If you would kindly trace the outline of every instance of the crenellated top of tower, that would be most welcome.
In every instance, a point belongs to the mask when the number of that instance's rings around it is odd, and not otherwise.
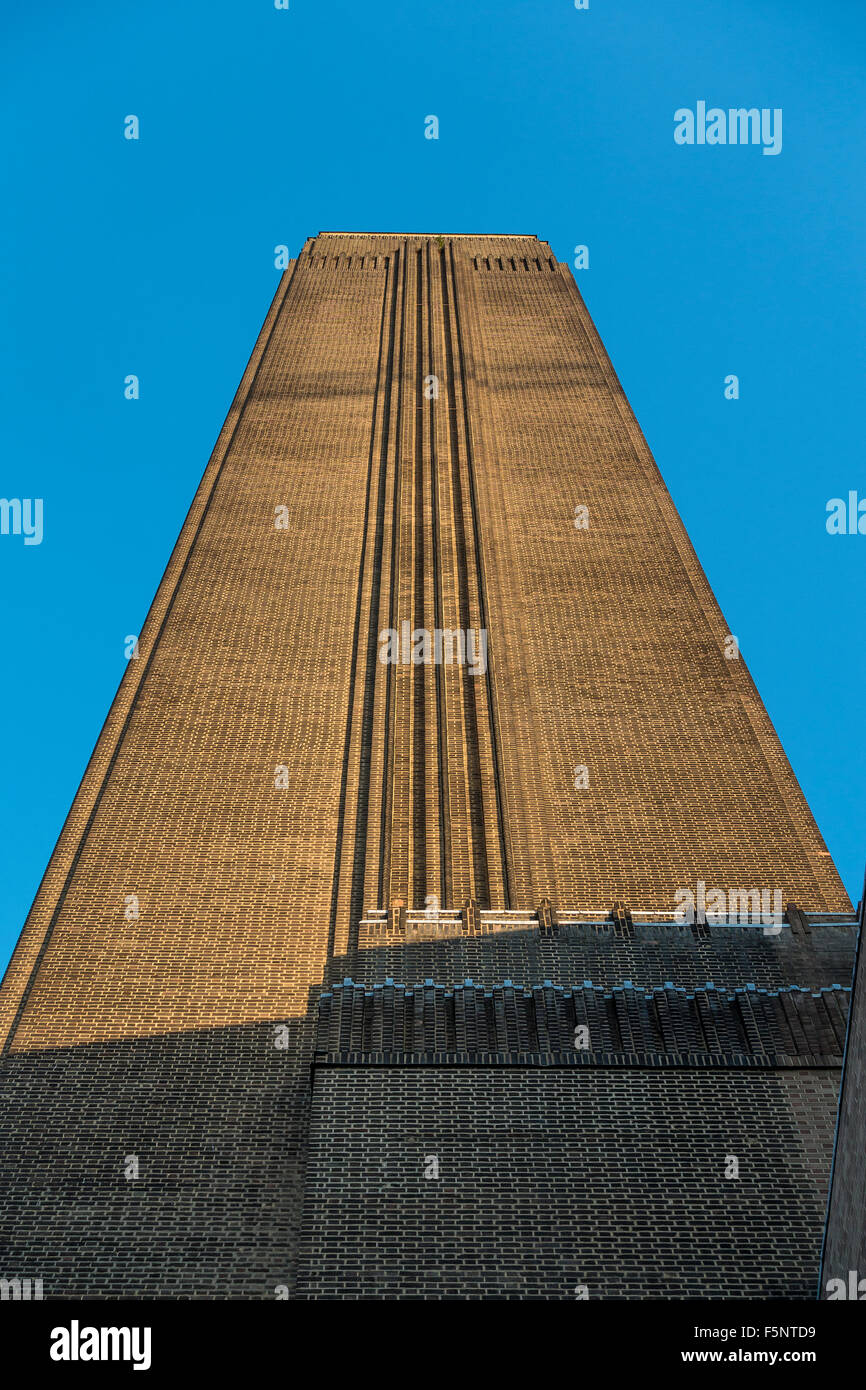
[[[512,233],[492,234],[483,233],[381,232],[324,231],[306,241],[301,254],[312,257],[323,255],[329,258],[343,256],[348,258],[385,256],[395,252],[427,248],[445,250],[461,259],[488,258],[501,259],[506,264],[513,260],[524,269],[524,264],[554,269],[557,263],[549,244],[533,234]]]

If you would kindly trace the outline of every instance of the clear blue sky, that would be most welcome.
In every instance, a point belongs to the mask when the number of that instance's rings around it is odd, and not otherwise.
[[[123,637],[139,630],[277,283],[273,249],[326,229],[533,232],[569,261],[578,242],[591,249],[580,287],[854,901],[866,858],[863,591],[866,536],[828,536],[826,501],[866,487],[863,438],[866,8],[855,0],[592,0],[584,13],[569,0],[443,0],[427,5],[292,0],[286,13],[267,0],[66,4],[49,0],[5,14],[1,90],[3,136],[1,496],[45,499],[42,545],[0,535],[3,658],[0,960],[11,951],[124,668]],[[675,109],[707,105],[783,108],[783,152],[768,158],[756,147],[677,147],[673,139]],[[126,374],[141,377],[141,400],[124,400]],[[123,140],[126,115],[140,116],[141,140]],[[740,400],[723,398],[727,374],[740,376]],[[426,115],[440,117],[440,140],[424,140]]]

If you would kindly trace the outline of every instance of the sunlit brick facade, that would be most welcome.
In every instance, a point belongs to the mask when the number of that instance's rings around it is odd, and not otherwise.
[[[570,273],[535,237],[320,234],[285,272],[28,919],[0,993],[8,1181],[0,1205],[9,1276],[43,1277],[46,1296],[283,1297],[586,1297],[809,1296],[815,1290],[855,933],[850,903]],[[778,894],[789,912],[778,925],[674,921],[677,893],[701,882],[726,892]],[[332,1032],[347,979],[358,1011]],[[559,990],[555,1026],[540,1022],[546,990]],[[417,1028],[392,1013],[409,989]]]

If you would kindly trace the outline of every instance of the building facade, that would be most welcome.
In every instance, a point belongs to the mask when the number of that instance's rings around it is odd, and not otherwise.
[[[4,1190],[0,1218],[8,1277],[42,1278],[46,1297],[293,1298],[581,1298],[814,1296],[856,931],[849,900],[568,269],[535,237],[320,234],[286,269],[2,984]]]
[[[847,1033],[823,1252],[820,1296],[833,1301],[854,1299],[866,1302],[866,1171],[862,1162],[866,1137],[866,968],[864,964],[863,931],[866,896],[865,890],[860,905],[860,923]]]

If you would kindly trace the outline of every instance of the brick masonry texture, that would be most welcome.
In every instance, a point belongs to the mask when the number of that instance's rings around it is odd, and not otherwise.
[[[542,1070],[490,1067],[474,1070],[434,1067],[324,1068],[316,1070],[298,1295],[313,1298],[573,1298],[582,1284],[590,1299],[783,1297],[814,1298],[833,1125],[836,1078],[829,1072]],[[724,1178],[727,1156],[739,1158],[739,1179]],[[425,1178],[431,1156],[438,1161],[438,1178]]]
[[[857,1271],[857,1284],[866,1279],[866,1162],[863,1157],[866,1144],[866,968],[861,937],[855,974],[838,1122],[821,1282],[822,1294],[826,1297],[828,1281],[842,1279],[849,1290],[849,1271]]]
[[[855,937],[848,899],[744,664],[724,658],[726,625],[570,274],[535,237],[324,234],[310,240],[283,276],[49,865],[0,991],[3,1172],[11,1175],[0,1200],[1,1277],[43,1277],[47,1295],[271,1298],[279,1285],[295,1288],[307,1141],[327,1145],[326,1131],[308,1127],[317,996],[346,975],[365,987],[384,981],[540,985],[700,989],[848,987]],[[723,890],[777,890],[799,908],[778,936],[721,924],[698,934],[666,922],[677,890],[703,882]],[[736,1076],[726,1104],[758,1087],[768,1124],[800,1145],[832,1115],[832,1071],[815,1070],[817,1118],[793,1103],[812,1074],[803,1064],[777,1078]],[[474,676],[465,664],[383,665],[379,632],[411,627],[488,633],[487,669]],[[435,940],[422,940],[404,914],[431,901],[461,911]],[[659,918],[655,925],[568,926],[568,912],[606,918],[616,902]],[[813,1229],[804,1213],[782,1261],[799,1289],[802,1232]],[[683,1092],[682,1131],[713,1120]],[[508,1076],[495,1066],[478,1093],[507,1096]],[[652,1189],[634,1189],[650,1223],[660,1219]],[[344,1077],[347,1105],[366,1083],[358,1066]],[[589,787],[574,789],[574,766],[589,767]],[[695,1231],[685,1225],[668,1239],[691,1246]],[[574,528],[577,505],[589,507],[589,529]],[[123,1175],[127,1155],[139,1156],[139,1178]],[[488,1279],[499,1287],[494,1241]]]
[[[46,1297],[270,1299],[292,1279],[291,1257],[301,1195],[299,1156],[309,1100],[309,1076],[299,1076],[296,1059],[307,1046],[303,1025],[289,1025],[285,1048],[276,1048],[274,1026],[261,1024],[11,1054],[4,1067],[0,1136],[3,1155],[1,1260],[6,1269],[39,1271]],[[129,1159],[137,1159],[138,1177],[126,1178]]]
[[[337,982],[348,976],[367,985],[389,978],[412,983],[431,977],[451,983],[470,978],[489,987],[507,978],[534,983],[546,979],[565,986],[587,979],[608,989],[627,980],[651,988],[669,980],[690,991],[711,981],[718,987],[742,987],[750,983],[769,990],[794,985],[815,989],[850,984],[857,927],[850,925],[819,927],[803,939],[784,927],[778,936],[767,935],[760,929],[720,926],[709,927],[706,940],[697,940],[689,929],[670,925],[636,927],[633,937],[616,936],[613,927],[568,929],[550,937],[534,929],[511,929],[484,936],[456,934],[411,942],[397,940],[331,958],[330,979]]]

